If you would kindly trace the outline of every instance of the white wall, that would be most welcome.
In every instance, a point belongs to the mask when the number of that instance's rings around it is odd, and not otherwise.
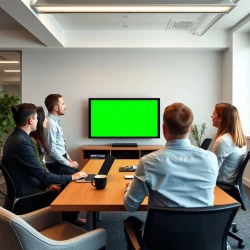
[[[245,133],[248,137],[248,150],[250,150],[250,121],[249,112],[250,100],[249,96],[250,90],[250,76],[249,72],[250,66],[250,32],[243,33],[239,32],[235,32],[233,35],[233,79],[232,83],[233,93],[233,99],[232,103],[238,108]],[[244,184],[250,187],[250,162],[249,162],[244,172]]]
[[[241,118],[243,125],[244,130],[247,136],[250,136],[250,121],[249,112],[250,100],[249,96],[250,90],[250,76],[249,72],[250,66],[250,33],[235,33],[233,37],[233,103],[238,109],[241,115]]]
[[[123,141],[116,139],[88,139],[88,97],[161,97],[161,114],[166,106],[174,102],[183,102],[191,108],[195,115],[195,123],[200,124],[206,121],[208,128],[206,136],[210,137],[214,136],[216,130],[211,125],[211,116],[215,103],[222,101],[222,52],[163,52],[143,51],[139,52],[131,51],[88,51],[83,52],[67,51],[24,51],[22,55],[23,61],[22,97],[23,102],[32,102],[38,105],[43,105],[44,99],[48,94],[55,93],[62,94],[67,106],[67,111],[65,116],[61,118],[61,124],[66,138],[68,150],[73,159],[80,160],[80,150],[81,145],[99,144],[103,145]],[[164,139],[162,135],[160,139],[152,139],[128,140],[128,142],[136,142],[140,145],[155,144],[164,144]]]

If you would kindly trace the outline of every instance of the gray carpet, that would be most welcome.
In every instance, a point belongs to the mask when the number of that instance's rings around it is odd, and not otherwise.
[[[103,218],[98,222],[97,226],[106,229],[108,233],[108,239],[107,250],[126,250],[126,243],[123,231],[123,225],[122,221],[131,215],[136,216],[142,220],[145,220],[146,212],[136,212],[132,213],[126,212],[102,212],[101,217]],[[239,229],[238,235],[239,235],[243,238],[246,245],[245,250],[250,250],[250,208],[246,211],[239,211],[236,216],[235,221],[238,225]],[[236,247],[238,243],[234,239],[228,238],[228,241],[231,246],[232,250],[236,250],[240,248]],[[6,193],[6,188],[5,183],[0,184],[0,190]],[[0,206],[2,206],[4,202],[4,196],[0,193]],[[246,187],[246,192],[250,201],[250,188]],[[84,213],[81,214],[84,215]]]

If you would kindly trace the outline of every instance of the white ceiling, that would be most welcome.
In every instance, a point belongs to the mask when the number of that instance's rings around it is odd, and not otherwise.
[[[158,48],[163,48],[166,43],[166,48],[171,48],[176,43],[168,43],[168,41],[174,38],[184,40],[178,47],[185,48],[185,39],[191,43],[196,43],[199,48],[198,42],[204,44],[205,39],[213,40],[213,36],[218,38],[218,44],[211,45],[211,47],[220,47],[224,49],[229,45],[225,41],[224,32],[229,30],[242,20],[250,15],[250,0],[240,0],[232,11],[213,22],[219,16],[216,14],[201,14],[195,13],[183,14],[149,14],[141,13],[91,14],[76,13],[74,14],[36,14],[30,6],[36,0],[0,0],[0,26],[4,39],[0,40],[0,48],[61,48],[65,47],[70,48],[111,48],[134,47],[141,47],[145,46],[152,47],[144,44],[145,39],[150,40],[152,36],[157,37],[158,41],[161,38],[167,42],[163,43],[155,41],[150,41],[152,46]],[[202,31],[206,31],[201,39],[191,38],[190,35],[199,35]],[[250,32],[250,27],[246,24],[241,31]],[[128,38],[131,44],[123,42]],[[219,37],[218,32],[221,32]]]

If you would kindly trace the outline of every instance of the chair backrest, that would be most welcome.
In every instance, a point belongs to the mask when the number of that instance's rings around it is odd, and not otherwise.
[[[248,198],[244,189],[243,182],[242,183],[243,178],[243,174],[248,162],[250,158],[250,151],[249,151],[246,156],[242,163],[241,164],[239,168],[236,180],[236,184],[235,187],[238,191],[238,196],[234,197],[237,200],[241,203],[241,208],[244,210],[246,210],[249,204]]]
[[[0,208],[0,231],[1,229],[0,235],[1,249],[5,250],[6,249],[12,249],[19,250],[23,249],[21,245],[15,232],[12,227],[11,222],[17,220],[21,220],[21,218],[16,218],[19,216],[17,216],[12,213],[1,207]]]
[[[16,194],[16,189],[13,181],[11,177],[6,169],[3,165],[1,161],[0,162],[0,168],[5,179],[6,184],[7,188],[7,196],[5,198],[5,202],[3,207],[8,210],[11,211],[13,211],[15,201],[17,197]]]
[[[165,208],[153,207],[149,209],[145,225],[145,228],[143,238],[143,249],[146,250],[160,249],[169,250],[177,250],[181,249],[190,250],[226,250],[226,241],[228,232],[231,224],[235,216],[240,204],[231,204],[229,205],[208,207],[204,208]]]
[[[200,148],[205,149],[203,150],[207,150],[209,147],[212,141],[212,139],[211,138],[208,138],[204,139],[204,140],[201,145]]]

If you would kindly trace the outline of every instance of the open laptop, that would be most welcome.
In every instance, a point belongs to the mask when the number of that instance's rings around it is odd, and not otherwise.
[[[107,156],[98,173],[99,176],[101,174],[105,175],[109,175],[108,174],[115,159],[115,157],[111,155],[107,155]],[[96,175],[98,174],[88,174],[87,172],[88,176],[86,178],[82,178],[75,181],[78,182],[91,182],[91,181],[94,177]]]

